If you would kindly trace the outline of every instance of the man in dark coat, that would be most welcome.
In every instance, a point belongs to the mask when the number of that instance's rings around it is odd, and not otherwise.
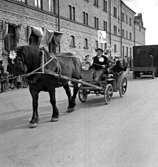
[[[117,73],[121,72],[122,71],[126,71],[126,68],[128,67],[124,67],[122,66],[120,61],[119,60],[115,62],[117,63],[111,68],[111,70],[112,72]]]
[[[108,64],[108,59],[107,57],[103,55],[103,50],[101,48],[97,48],[95,51],[97,52],[97,54],[93,59],[92,69],[94,70],[93,77],[95,81],[99,81],[101,78],[104,72],[107,72]]]

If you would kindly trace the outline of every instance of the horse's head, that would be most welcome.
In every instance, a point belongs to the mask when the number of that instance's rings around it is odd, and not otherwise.
[[[27,68],[25,60],[25,55],[23,51],[23,47],[21,46],[19,47],[17,47],[15,51],[11,51],[9,55],[10,61],[11,59],[10,63],[13,65],[14,69],[14,73],[17,75],[23,74],[27,72]]]

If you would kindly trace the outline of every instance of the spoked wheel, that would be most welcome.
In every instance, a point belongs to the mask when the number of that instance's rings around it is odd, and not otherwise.
[[[88,97],[86,90],[82,89],[79,89],[78,95],[79,99],[82,103],[85,103],[87,100],[87,95]]]
[[[120,84],[119,93],[121,98],[122,97],[123,97],[127,90],[127,78],[123,78]]]
[[[113,88],[111,84],[107,84],[105,89],[104,90],[104,96],[105,104],[109,104],[110,101],[113,95]]]

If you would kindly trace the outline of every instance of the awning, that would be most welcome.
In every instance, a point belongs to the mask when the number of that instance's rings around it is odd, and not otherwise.
[[[51,30],[49,29],[45,29],[43,39],[42,38],[43,43],[45,43],[48,47],[49,44],[53,42],[57,47],[59,44],[63,33],[56,31]]]
[[[29,41],[29,39],[32,33],[40,38],[42,38],[44,33],[41,27],[32,26],[28,26],[27,29],[27,41]]]

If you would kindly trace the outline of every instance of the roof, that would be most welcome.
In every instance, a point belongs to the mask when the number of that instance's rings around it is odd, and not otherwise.
[[[126,7],[132,12],[135,14],[137,13],[134,11],[121,0],[121,3]]]

